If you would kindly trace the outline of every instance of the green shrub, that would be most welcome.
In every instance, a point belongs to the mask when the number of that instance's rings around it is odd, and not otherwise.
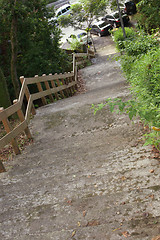
[[[144,53],[140,52],[140,55],[136,56],[128,56],[127,54],[121,58],[123,71],[125,71],[126,75],[131,87],[130,88],[132,95],[132,99],[133,103],[131,107],[127,107],[128,113],[132,116],[139,116],[141,120],[146,125],[150,126],[155,126],[160,128],[160,94],[159,96],[160,88],[160,47],[155,48],[154,40],[152,48],[148,41],[148,37],[144,45],[149,47],[143,48]],[[146,144],[154,144],[158,149],[160,142],[160,133],[151,131],[147,134],[145,134]],[[139,46],[136,52],[139,52]],[[128,106],[128,102],[124,105]]]
[[[138,60],[141,56],[151,51],[156,51],[159,43],[155,37],[154,39],[152,35],[147,35],[142,32],[135,36],[134,41],[132,40],[128,40],[124,41],[125,52],[126,53],[121,56],[121,63],[123,70],[128,78],[129,78],[132,71],[133,71],[132,69],[134,61]]]
[[[148,33],[151,33],[153,29],[160,28],[160,20],[159,16],[160,12],[159,13],[160,5],[160,1],[154,0],[141,0],[137,5],[138,15],[137,13],[136,19],[137,17],[138,26],[141,30],[142,29]]]
[[[157,48],[156,52],[155,50],[151,51],[144,55],[138,60],[133,62],[132,71],[129,80],[135,93],[136,93],[141,100],[148,98],[149,98],[149,101],[152,101],[154,105],[159,106],[160,100],[160,95],[159,97],[160,89],[160,67],[159,69],[160,63],[160,48]]]
[[[124,49],[125,47],[124,43],[125,43],[126,40],[133,40],[135,38],[136,34],[134,30],[132,29],[134,28],[129,28],[125,27],[126,37],[126,39],[124,38],[122,28],[117,29],[119,30],[113,31],[112,32],[113,38],[116,43],[116,47],[119,51]]]
[[[159,94],[160,90],[160,49],[157,45],[157,42],[149,36],[145,36],[142,43],[138,40],[134,43],[132,43],[132,47],[129,51],[128,45],[126,49],[126,54],[121,58],[122,68],[125,73],[130,84],[133,98],[138,104],[136,107],[139,114],[142,120],[144,120],[146,124],[151,125],[155,125],[160,127],[160,98]],[[141,41],[142,36],[138,37]],[[130,45],[131,48],[131,42]]]
[[[158,43],[156,39],[151,35],[147,35],[141,32],[134,40],[134,41],[124,41],[125,51],[128,56],[136,56],[144,54],[156,47],[157,47]]]
[[[52,3],[58,1],[56,0],[46,0],[46,2],[47,4]]]
[[[77,51],[82,49],[82,45],[80,41],[76,38],[72,38],[70,42],[69,41],[71,51],[72,50],[76,50]]]
[[[117,30],[116,34],[114,39],[119,46],[119,42],[123,41],[123,54],[119,58],[121,62],[122,69],[125,74],[130,86],[131,95],[131,99],[127,101],[123,101],[122,99],[107,99],[106,102],[97,106],[93,106],[95,112],[100,109],[107,104],[110,106],[110,110],[114,111],[115,106],[117,106],[120,112],[126,112],[131,120],[134,116],[140,118],[143,123],[149,127],[154,126],[160,128],[160,67],[160,47],[157,40],[153,36],[149,36],[142,33],[134,35],[134,41],[131,41],[131,39],[123,39],[122,30]],[[150,144],[154,144],[160,151],[160,132],[152,131],[144,135],[146,141],[144,145]]]

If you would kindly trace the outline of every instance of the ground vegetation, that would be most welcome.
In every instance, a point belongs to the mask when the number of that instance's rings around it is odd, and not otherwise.
[[[160,72],[159,68],[160,62],[160,46],[159,41],[158,34],[147,35],[144,31],[139,31],[135,32],[135,29],[126,29],[127,37],[125,40],[121,28],[113,33],[113,37],[117,48],[121,53],[119,60],[121,63],[122,69],[130,85],[131,97],[127,102],[119,98],[113,99],[108,99],[104,104],[102,103],[95,107],[95,112],[103,107],[109,103],[111,111],[114,111],[115,107],[118,106],[118,111],[128,113],[131,120],[135,117],[138,117],[147,129],[153,129],[145,134],[146,144],[154,144],[158,149],[160,142],[160,98],[159,96],[160,86],[159,82],[160,78]]]
[[[160,17],[159,19],[160,13],[160,1],[155,0],[149,1],[151,0],[142,0],[137,3],[137,8],[138,12],[136,18],[137,18],[138,26],[139,28],[144,30],[148,33],[150,34],[154,31],[153,30],[157,28],[158,30],[160,27]]]

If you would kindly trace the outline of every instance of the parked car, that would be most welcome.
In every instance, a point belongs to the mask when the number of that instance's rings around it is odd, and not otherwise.
[[[136,13],[137,12],[136,5],[134,2],[135,1],[126,1],[125,4],[125,11],[128,15],[132,15]]]
[[[102,18],[102,20],[109,24],[110,24],[115,27],[117,28],[121,26],[121,24],[119,16],[119,12],[117,11],[110,14],[107,14],[106,16]],[[124,25],[127,25],[129,21],[130,20],[128,15],[125,13],[124,14],[122,10],[121,12]]]
[[[71,13],[71,5],[69,4],[64,4],[64,5],[57,9],[55,13],[56,17],[59,18],[60,16],[67,15]]]
[[[69,4],[64,4],[64,5],[57,9],[55,13],[55,17],[49,18],[48,21],[49,23],[54,25],[54,24],[58,26],[58,19],[60,16],[67,15],[71,13],[71,5]]]
[[[75,40],[73,39],[77,39],[80,43],[85,44],[87,44],[87,33],[83,31],[77,34],[78,35],[72,34],[71,34],[69,38],[66,40],[69,42]],[[89,35],[88,37],[88,44],[92,44],[92,41]]]
[[[113,28],[111,24],[106,24],[106,22],[102,20],[97,22],[96,22],[91,25],[90,28],[91,28],[90,32],[93,34],[95,34],[101,37],[107,35],[111,34],[110,33],[109,29],[110,30],[114,29]]]

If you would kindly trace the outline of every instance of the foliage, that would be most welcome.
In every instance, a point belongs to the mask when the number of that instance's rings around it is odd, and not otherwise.
[[[139,28],[144,28],[142,29],[151,34],[152,30],[153,29],[160,28],[160,17],[159,19],[160,13],[160,1],[155,0],[149,1],[151,0],[141,0],[137,5],[138,12],[137,17],[138,24]]]
[[[41,11],[31,12],[28,17],[23,19],[23,23],[20,25],[19,23],[19,28],[20,32],[19,33],[23,32],[23,35],[20,33],[19,37],[21,44],[20,49],[20,53],[18,57],[19,65],[18,70],[19,68],[20,75],[24,75],[28,77],[36,74],[40,75],[44,73],[48,74],[58,72],[64,72],[69,69],[65,69],[65,58],[67,61],[67,55],[60,48],[59,42],[60,38],[60,31],[58,27],[53,23],[48,24],[48,19],[55,15],[53,15],[47,11],[45,5],[41,6]],[[24,29],[27,29],[28,31],[24,33]]]
[[[127,101],[123,101],[123,99],[107,99],[106,102],[93,107],[95,112],[102,108],[106,105],[109,105],[112,112],[115,110],[118,112],[124,112],[128,114],[131,120],[135,117],[140,118],[144,125],[146,125],[150,127],[155,126],[160,128],[160,98],[159,94],[160,90],[160,49],[158,41],[153,35],[149,36],[141,32],[141,34],[136,34],[133,41],[127,39],[123,41],[123,49],[124,51],[120,58],[122,69],[126,75],[128,81],[130,86],[131,95],[131,99]],[[154,144],[158,149],[160,142],[160,133],[155,131],[154,132],[150,132],[145,134],[144,136],[146,140],[145,144]],[[120,41],[118,37],[113,39]]]
[[[52,3],[58,1],[56,0],[46,0],[46,2],[47,4]]]
[[[160,90],[160,82],[159,84],[160,76],[160,68],[159,70],[160,62],[160,48],[157,48],[157,50],[153,50],[148,52],[148,53],[141,56],[141,58],[133,63],[132,70],[129,77],[129,81],[132,87],[132,91],[137,98],[137,101],[142,104],[139,106],[139,110],[141,114],[139,114],[142,120],[144,120],[146,124],[160,127],[160,98],[159,94]]]
[[[92,0],[80,0],[80,2],[78,3],[73,4],[71,7],[71,14],[67,16],[61,16],[58,20],[61,26],[62,25],[63,27],[67,26],[71,26],[77,29],[80,29],[85,30],[88,32],[90,29],[90,25],[93,21],[94,19],[98,18],[99,15],[104,12],[104,8],[105,9],[107,4],[106,0],[96,0],[98,1]]]
[[[110,5],[111,10],[116,11],[117,9],[117,1],[115,0],[111,0]],[[122,7],[124,7],[124,4],[119,2],[119,6]]]
[[[63,27],[70,26],[74,28],[75,29],[80,29],[86,31],[88,37],[89,36],[89,33],[91,37],[94,50],[95,50],[94,42],[90,33],[91,27],[92,22],[100,16],[100,14],[104,14],[104,10],[106,7],[108,0],[107,1],[105,0],[80,0],[80,2],[78,3],[73,4],[71,7],[71,13],[68,15],[60,16],[62,17],[58,18],[58,23]]]
[[[12,90],[10,64],[12,55],[11,50],[10,40],[11,24],[11,20],[13,16],[13,6],[12,2],[15,2],[14,11],[17,21],[17,57],[15,68],[17,72],[18,79],[22,75],[27,77],[31,77],[35,75],[47,74],[52,73],[68,72],[71,68],[71,64],[70,57],[61,49],[59,43],[61,30],[55,25],[53,21],[49,23],[47,20],[54,16],[54,11],[51,12],[50,9],[46,8],[46,0],[33,0],[27,1],[25,0],[20,3],[19,1],[0,0],[1,13],[0,18],[1,22],[0,35],[0,41],[2,52],[0,60],[1,66],[6,78],[7,78],[10,94],[12,93]],[[12,95],[12,100],[14,97]]]
[[[122,28],[118,28],[115,32],[115,30],[111,32],[112,35],[114,40],[116,43],[116,47],[119,51],[124,49],[125,48],[125,44],[124,46],[126,40],[133,40],[134,39],[136,35],[135,31],[131,28],[125,27],[126,37],[126,39],[124,37],[123,33]]]
[[[72,36],[71,41],[68,41],[70,45],[70,49],[73,50],[77,50],[77,51],[81,49],[82,45],[80,41],[76,38],[75,37],[73,38]]]
[[[11,103],[7,87],[6,79],[5,78],[1,68],[0,69],[0,107],[4,107],[5,108],[9,106],[10,106]]]
[[[126,53],[121,56],[121,63],[123,70],[128,78],[129,78],[130,74],[131,74],[132,68],[134,61],[140,58],[140,56],[141,56],[154,49],[156,50],[157,48],[158,43],[156,38],[154,38],[154,36],[147,35],[143,32],[142,31],[140,32],[135,34],[134,41],[129,39],[126,39],[126,41],[123,41],[123,45]],[[120,43],[115,43],[118,44]]]
[[[156,39],[152,36],[151,35],[147,35],[141,31],[134,39],[134,41],[130,40],[131,41],[127,41],[124,43],[125,49],[125,51],[128,56],[136,56],[140,55],[145,54],[149,51],[150,51],[154,49],[156,50],[158,43]]]

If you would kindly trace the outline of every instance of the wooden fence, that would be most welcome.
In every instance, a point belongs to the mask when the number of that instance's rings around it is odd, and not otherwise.
[[[19,154],[20,152],[16,139],[16,137],[24,131],[28,139],[32,138],[28,125],[30,118],[31,112],[34,116],[36,113],[34,106],[34,100],[41,99],[43,105],[47,104],[47,97],[49,100],[49,102],[71,96],[75,93],[77,84],[78,70],[78,66],[82,64],[86,60],[91,57],[94,57],[94,53],[90,51],[91,52],[85,53],[79,53],[73,54],[73,71],[68,73],[61,74],[57,74],[51,75],[53,74],[46,75],[44,74],[41,76],[36,75],[35,77],[29,78],[20,77],[21,84],[22,84],[19,96],[19,98],[13,101],[13,105],[5,109],[0,108],[0,122],[2,122],[5,130],[7,134],[0,139],[0,149],[4,147],[11,142],[15,154]],[[10,117],[15,114],[17,114],[20,121],[19,125],[13,128],[10,122]],[[29,90],[29,85],[36,86],[37,92],[31,94]],[[25,109],[25,115],[23,110],[22,112],[22,108],[24,103],[24,98],[27,103]],[[2,162],[0,160],[0,172],[4,170]]]

